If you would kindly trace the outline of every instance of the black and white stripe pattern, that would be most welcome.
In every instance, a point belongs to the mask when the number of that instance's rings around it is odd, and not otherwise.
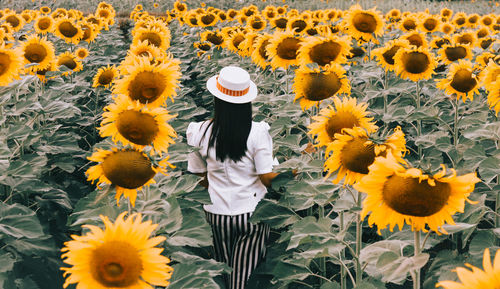
[[[270,227],[265,224],[253,224],[248,221],[252,213],[248,213],[232,216],[215,214],[205,211],[207,219],[212,228],[215,253],[215,260],[228,264],[233,270],[230,276],[225,275],[224,278],[226,283],[227,289],[245,289],[245,284],[253,270],[255,269],[261,260],[265,257],[266,251],[266,244],[269,237]]]

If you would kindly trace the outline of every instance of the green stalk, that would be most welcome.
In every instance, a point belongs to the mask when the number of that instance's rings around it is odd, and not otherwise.
[[[421,254],[420,246],[420,231],[414,231],[414,255],[415,257]],[[420,269],[417,269],[415,272],[413,285],[413,289],[420,289]]]
[[[363,272],[361,266],[360,260],[359,259],[362,243],[362,226],[361,213],[360,211],[357,215],[356,226],[356,246],[355,251],[356,257],[355,255],[356,261],[356,284],[359,284],[362,280],[362,276]],[[357,202],[357,206],[361,208],[361,202],[362,196],[361,192],[358,192]]]
[[[320,275],[326,278],[327,278],[326,265],[326,257],[321,257],[319,261],[320,273]],[[318,219],[320,218],[324,218],[324,207],[320,205],[319,204],[318,211]],[[325,280],[324,279],[320,279],[320,285],[324,285],[323,284]]]
[[[341,273],[341,289],[346,289],[346,280],[347,278],[344,266],[341,265],[341,270],[340,275]],[[340,213],[340,231],[342,232],[344,229],[344,213],[342,210]],[[343,249],[340,253],[341,260],[344,259],[345,259],[345,250]]]
[[[416,106],[417,110],[420,110],[421,105],[420,102],[420,90],[419,83],[417,80],[416,85]],[[422,132],[422,128],[421,119],[418,119],[417,122],[417,137],[420,137]],[[420,160],[422,156],[422,149],[420,145],[418,145],[418,154]]]
[[[455,108],[454,121],[454,125],[453,136],[455,150],[457,148],[458,140],[458,116],[459,110],[458,112],[459,104],[458,97],[456,97],[455,102],[454,108]]]
[[[386,92],[388,79],[387,80],[388,76],[388,73],[385,69],[384,80],[384,108],[383,112],[384,110],[384,116],[387,112],[387,96]]]

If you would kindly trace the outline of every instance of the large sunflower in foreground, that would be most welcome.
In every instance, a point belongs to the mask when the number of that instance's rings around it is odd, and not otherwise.
[[[408,41],[395,39],[396,40],[391,40],[383,47],[377,48],[372,51],[372,55],[376,58],[379,65],[383,67],[387,71],[395,71],[395,64],[394,57],[398,50],[402,48],[409,48],[409,44]]]
[[[114,288],[137,289],[152,289],[156,286],[168,286],[174,269],[167,264],[171,261],[166,257],[161,255],[163,249],[156,246],[165,241],[165,237],[161,236],[149,238],[158,226],[150,221],[143,222],[141,214],[132,214],[125,220],[126,211],[119,215],[113,224],[106,216],[100,216],[105,226],[104,230],[96,226],[90,225],[84,225],[90,231],[83,236],[72,235],[72,240],[65,242],[65,247],[61,249],[63,261],[72,267],[62,267],[66,281],[62,287],[66,288],[71,284],[77,283],[76,288],[86,288],[99,289]]]
[[[451,95],[456,95],[457,99],[461,97],[464,102],[468,99],[473,100],[474,93],[479,93],[480,82],[478,78],[474,73],[472,63],[468,61],[463,60],[459,60],[458,65],[457,63],[453,63],[448,71],[447,78],[443,79],[437,81],[436,87],[440,89],[445,90],[446,94]]]
[[[500,75],[500,65],[496,63],[492,60],[490,60],[487,66],[483,70],[480,74],[480,77],[482,81],[482,87],[483,85],[486,89],[491,91],[492,84],[497,81],[497,80]]]
[[[155,64],[151,64],[147,58],[138,58],[133,66],[128,66],[126,70],[130,73],[117,81],[114,91],[117,94],[122,94],[126,95],[132,100],[138,100],[143,104],[148,103],[149,106],[159,106],[165,103],[166,99],[170,97],[172,101],[179,83],[179,79],[181,75],[180,71],[179,62],[173,60]]]
[[[359,191],[368,194],[363,203],[362,218],[371,212],[367,222],[371,225],[376,224],[379,232],[388,226],[391,232],[396,225],[402,229],[405,222],[417,231],[427,231],[426,226],[437,233],[447,233],[442,227],[445,223],[454,224],[452,217],[455,212],[464,212],[464,204],[470,194],[474,189],[475,183],[480,181],[474,172],[459,177],[452,168],[452,175],[445,177],[446,170],[443,164],[441,171],[433,175],[428,175],[416,168],[406,168],[395,159],[391,153],[384,157],[378,157],[370,167],[368,173],[353,187]]]
[[[404,162],[402,157],[406,150],[406,142],[404,138],[404,134],[399,127],[395,129],[393,134],[387,138],[383,144],[376,144],[369,139],[369,135],[363,127],[354,127],[351,129],[344,129],[342,134],[335,134],[336,139],[327,146],[325,153],[326,160],[324,164],[325,170],[327,174],[325,178],[329,177],[332,173],[336,172],[336,177],[332,183],[339,183],[345,176],[344,184],[352,184],[357,182],[365,175],[369,172],[368,167],[374,162],[376,157],[391,154],[400,162]]]
[[[24,58],[24,64],[39,63],[36,65],[31,66],[26,70],[33,71],[42,70],[49,67],[51,63],[55,58],[55,52],[53,44],[44,37],[40,38],[36,35],[31,35],[26,38],[26,41],[22,42],[19,48],[20,53]]]
[[[335,64],[325,66],[325,69],[311,69],[304,65],[295,71],[295,74],[293,86],[296,96],[295,97],[294,102],[300,99],[300,105],[303,110],[308,109],[319,102],[335,95],[344,93],[349,95],[351,89],[349,81],[345,75],[345,71],[341,65],[334,63]]]
[[[99,68],[97,73],[96,74],[93,79],[93,87],[104,86],[104,87],[108,87],[114,82],[115,78],[117,78],[118,74],[118,70],[113,66],[108,65],[107,67],[103,67]]]
[[[15,50],[4,48],[6,47],[0,47],[0,86],[5,86],[15,79],[19,79],[19,75],[23,67],[23,59],[19,52]]]
[[[122,194],[129,199],[132,206],[135,206],[135,201],[137,197],[137,191],[142,189],[145,186],[155,183],[153,178],[158,172],[162,173],[166,173],[166,166],[174,167],[167,162],[168,157],[158,164],[158,166],[153,166],[151,160],[147,155],[140,151],[135,149],[120,149],[114,148],[111,150],[104,150],[98,149],[88,159],[99,164],[90,167],[86,172],[87,180],[93,183],[96,182],[99,189],[101,184],[106,183],[113,185],[116,189],[116,197],[117,205],[119,205],[119,201]]]
[[[428,49],[421,47],[418,48],[414,47],[410,48],[399,49],[394,56],[395,67],[395,71],[401,78],[408,79],[415,81],[425,79],[429,79],[432,75],[436,66],[436,62],[432,53],[428,51]]]
[[[332,36],[328,37],[308,37],[301,45],[298,51],[298,55],[297,57],[300,65],[305,65],[311,63],[316,63],[321,67],[334,62],[339,63],[343,63],[347,62],[347,57],[351,48],[350,44],[351,42],[350,38],[346,36],[342,37]]]
[[[500,76],[496,81],[491,83],[489,86],[489,93],[487,97],[489,106],[490,108],[495,110],[497,116],[500,110]]]
[[[99,129],[102,137],[111,136],[115,143],[119,141],[125,146],[130,145],[135,148],[142,149],[148,145],[152,145],[154,151],[161,156],[162,152],[167,152],[169,145],[175,143],[173,139],[177,136],[176,131],[166,122],[176,116],[168,114],[168,111],[162,107],[150,108],[141,104],[137,101],[131,101],[127,96],[119,95],[114,100],[115,102],[109,105],[104,108],[103,119]]]
[[[303,39],[294,35],[291,31],[282,32],[276,31],[272,36],[269,41],[270,42],[267,48],[267,52],[271,60],[270,63],[273,69],[281,68],[286,69],[292,65],[298,65],[298,60],[297,58],[299,49]]]
[[[347,33],[354,38],[358,39],[362,39],[367,42],[374,39],[374,36],[379,36],[383,35],[384,31],[384,19],[380,13],[380,12],[375,10],[374,8],[370,10],[363,10],[360,5],[356,4],[356,5],[351,6],[344,18],[344,21],[347,29]]]
[[[80,26],[74,22],[74,20],[70,18],[61,18],[56,21],[54,29],[54,34],[68,43],[78,44],[83,35],[83,32]]]
[[[371,133],[377,131],[377,126],[371,122],[374,118],[367,117],[368,113],[366,110],[369,104],[365,103],[356,103],[356,98],[349,97],[345,97],[341,99],[335,96],[333,100],[335,107],[329,106],[320,110],[319,115],[311,117],[315,122],[310,124],[307,129],[311,130],[307,133],[316,136],[315,139],[319,146],[326,146],[335,140],[335,134],[342,133],[342,129],[350,129],[356,127],[361,127]]]
[[[453,271],[456,271],[460,282],[450,281],[441,281],[436,284],[436,287],[442,287],[445,289],[477,289],[490,288],[492,289],[500,287],[500,249],[497,250],[492,264],[491,260],[489,248],[485,248],[483,256],[483,270],[469,264],[464,264],[473,271],[470,271],[462,267],[458,267]]]

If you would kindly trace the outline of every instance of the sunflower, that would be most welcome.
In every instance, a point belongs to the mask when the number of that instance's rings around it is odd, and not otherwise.
[[[64,66],[73,72],[77,72],[82,70],[83,68],[82,64],[75,55],[68,51],[61,54],[57,57],[56,62],[57,67]],[[66,72],[62,74],[65,75],[72,73],[70,72]]]
[[[245,40],[242,41],[239,46],[239,50],[241,50],[241,51],[240,55],[245,56],[251,56],[252,53],[254,49],[254,45],[258,35],[260,35],[258,33],[254,32],[249,32],[245,34]]]
[[[126,95],[133,100],[138,100],[143,104],[147,103],[151,107],[159,106],[165,103],[166,99],[170,97],[172,101],[176,93],[175,89],[178,87],[179,79],[181,75],[180,71],[179,62],[172,60],[154,64],[151,64],[149,60],[145,58],[138,58],[134,64],[126,69],[130,73],[116,82],[116,86],[114,90],[115,94],[122,94]]]
[[[6,86],[10,83],[15,79],[19,79],[19,75],[23,67],[23,59],[18,50],[8,49],[0,45],[0,86]]]
[[[479,23],[485,26],[486,27],[491,28],[494,22],[494,14],[490,14],[488,15],[483,15],[480,20]]]
[[[495,61],[495,59],[497,56],[498,55],[488,52],[484,52],[481,54],[476,56],[476,58],[475,63],[481,67],[484,68],[487,66],[490,60]]]
[[[231,21],[235,19],[238,15],[238,11],[234,9],[229,9],[228,11],[227,9],[227,14],[226,14],[228,18],[229,21]]]
[[[114,18],[115,14],[111,9],[105,8],[99,8],[95,11],[94,15],[97,17],[102,19],[103,20],[102,23],[104,24],[104,28],[105,30],[109,30],[109,26],[113,25],[114,23]]]
[[[379,65],[383,67],[387,71],[395,71],[395,63],[394,56],[401,48],[408,49],[409,45],[408,41],[395,39],[396,40],[391,40],[383,47],[377,48],[372,51],[372,55],[376,58]]]
[[[477,38],[476,34],[475,33],[470,31],[465,31],[467,32],[461,32],[463,33],[453,35],[452,38],[453,42],[456,43],[460,44],[469,45],[472,47],[476,46]]]
[[[469,28],[474,28],[478,25],[479,21],[482,18],[477,14],[476,13],[468,15],[467,20],[466,26],[471,27]]]
[[[344,184],[350,185],[356,183],[364,176],[369,173],[368,167],[375,161],[376,156],[382,156],[391,155],[400,162],[404,162],[402,157],[406,150],[406,143],[404,138],[404,134],[398,126],[395,130],[393,134],[387,138],[383,144],[376,144],[371,141],[367,132],[362,127],[356,126],[351,129],[347,128],[343,129],[343,133],[337,133],[333,142],[329,143],[325,151],[325,157],[327,157],[324,164],[326,174],[325,178],[328,178],[332,173],[336,172],[336,178],[332,181],[337,185],[345,176]]]
[[[41,16],[36,19],[34,24],[34,28],[37,33],[45,34],[53,31],[55,24],[54,26],[54,21],[52,17],[48,16]]]
[[[25,22],[24,18],[14,12],[11,12],[3,16],[2,20],[9,24],[12,28],[14,32],[16,32],[20,30],[25,24]]]
[[[269,61],[269,57],[267,51],[267,46],[268,46],[270,42],[269,41],[271,37],[271,35],[270,35],[266,33],[262,34],[258,34],[254,42],[254,46],[252,52],[250,56],[251,56],[253,62],[263,69],[264,69],[269,65],[270,65]]]
[[[247,23],[247,27],[255,32],[264,30],[267,24],[267,22],[259,15],[254,15],[250,17],[249,16]]]
[[[184,14],[187,10],[187,6],[186,4],[179,1],[176,1],[174,4],[174,9],[172,9],[180,14]]]
[[[278,29],[281,30],[285,30],[287,26],[288,20],[289,19],[283,16],[279,16],[271,20],[270,22],[273,27]]]
[[[388,226],[391,232],[397,224],[401,231],[405,222],[412,227],[412,230],[427,232],[426,226],[437,233],[448,233],[441,227],[446,223],[455,224],[451,216],[457,212],[463,212],[465,201],[473,190],[475,183],[480,181],[473,172],[462,176],[457,176],[455,170],[452,169],[452,175],[445,177],[446,170],[443,164],[441,171],[433,175],[428,175],[416,168],[404,168],[391,153],[384,157],[377,157],[374,163],[369,168],[369,172],[353,187],[359,191],[367,194],[361,214],[363,218],[371,211],[368,221],[370,225],[376,224],[379,232]]]
[[[166,237],[160,236],[149,238],[158,226],[150,221],[143,222],[141,214],[132,214],[125,220],[126,211],[119,215],[113,224],[106,216],[100,216],[105,226],[104,230],[96,226],[90,225],[83,225],[90,230],[85,236],[72,235],[72,240],[65,242],[65,247],[61,248],[63,261],[72,267],[62,267],[66,280],[63,287],[67,288],[69,284],[78,283],[77,288],[91,288],[95,289],[118,288],[132,289],[137,288],[151,289],[155,286],[168,286],[174,269],[167,264],[171,261],[166,257],[161,255],[163,248],[155,247],[164,241]]]
[[[81,47],[77,49],[76,48],[75,53],[76,57],[81,60],[85,59],[89,54],[89,52],[86,48],[82,47]]]
[[[40,38],[36,35],[31,35],[27,37],[26,41],[22,42],[19,48],[20,53],[24,58],[24,64],[37,63],[39,64],[31,66],[26,69],[31,72],[44,69],[49,67],[51,62],[55,59],[54,45],[51,42],[47,41],[46,37]]]
[[[31,10],[25,10],[21,12],[20,16],[24,19],[25,23],[29,23],[34,19],[33,17],[34,15]]]
[[[278,31],[273,34],[267,47],[267,53],[271,59],[270,63],[273,69],[281,68],[286,69],[292,65],[297,65],[298,61],[297,57],[298,51],[303,40],[299,37],[294,36],[293,32],[289,31],[283,32]]]
[[[489,106],[492,109],[494,109],[497,116],[500,110],[500,78],[497,78],[497,80],[489,84],[489,93],[487,97]]]
[[[51,17],[55,20],[57,20],[59,18],[67,16],[67,10],[63,8],[58,8],[51,13]]]
[[[78,44],[83,35],[83,32],[78,24],[74,23],[74,20],[69,18],[61,18],[56,21],[54,31],[56,36],[64,40],[68,43]]]
[[[205,52],[210,50],[211,48],[211,43],[209,42],[196,42],[192,44],[194,45],[193,46],[198,49]]]
[[[245,34],[242,30],[238,29],[236,29],[236,30],[230,33],[229,37],[227,37],[225,41],[225,45],[229,50],[242,56],[244,56],[245,52],[242,45],[241,44],[245,39]]]
[[[158,172],[165,173],[167,165],[173,168],[173,166],[166,161],[168,157],[157,166],[153,166],[150,158],[142,152],[135,149],[121,149],[113,148],[111,151],[98,149],[88,159],[99,164],[92,166],[86,171],[87,179],[93,183],[97,181],[97,185],[100,190],[100,184],[107,183],[116,186],[116,195],[117,205],[119,205],[119,201],[122,194],[126,197],[130,199],[130,203],[134,206],[138,190],[142,190],[143,187],[155,183],[153,178]]]
[[[218,19],[217,15],[214,14],[214,13],[206,12],[208,13],[200,14],[197,17],[197,23],[198,23],[200,27],[204,27],[213,26],[217,23]]]
[[[490,35],[490,30],[486,27],[482,27],[475,31],[476,37],[478,40],[482,38],[484,38]]]
[[[442,10],[441,8],[440,15],[441,17],[449,19],[449,17],[450,19],[453,13],[453,11],[447,8],[443,8]]]
[[[402,31],[409,32],[417,29],[418,25],[418,22],[416,17],[412,15],[408,15],[403,18],[402,19],[399,26]]]
[[[350,94],[350,89],[351,89],[349,81],[346,77],[344,68],[340,65],[336,63],[324,66],[324,69],[311,69],[306,66],[301,66],[299,69],[295,70],[295,74],[293,86],[296,95],[294,101],[300,99],[300,105],[303,110],[308,109],[323,100],[338,94]]]
[[[169,30],[161,30],[155,27],[156,28],[139,28],[136,32],[133,38],[132,45],[137,45],[141,41],[148,40],[149,44],[157,47],[162,50],[166,50],[170,45],[170,40],[171,36]]]
[[[294,17],[294,18],[289,19],[288,18],[286,30],[292,31],[296,33],[300,33],[308,28],[310,25],[307,20],[305,20],[302,18],[298,17]]]
[[[450,34],[454,32],[455,30],[454,26],[451,24],[447,23],[443,23],[440,28],[440,31],[444,33],[449,35]]]
[[[395,9],[390,10],[385,16],[385,19],[388,21],[393,23],[398,22],[401,20],[401,12],[400,10],[395,8]]]
[[[384,32],[384,20],[380,13],[374,9],[368,10],[363,10],[360,5],[357,4],[350,7],[344,19],[345,25],[347,28],[347,33],[354,38],[358,39],[362,39],[367,42],[374,39],[374,35],[377,36],[381,36]]]
[[[405,79],[409,79],[413,81],[417,81],[423,79],[429,79],[432,75],[436,66],[436,62],[434,58],[433,54],[426,49],[421,47],[418,48],[414,47],[409,47],[411,48],[399,49],[394,56],[395,67],[395,71],[400,77]]]
[[[335,62],[338,63],[343,63],[347,62],[347,56],[351,47],[351,40],[348,36],[340,37],[332,35],[329,37],[308,37],[301,45],[299,49],[297,58],[300,65],[305,65],[309,63],[316,63],[320,66],[324,66]]]
[[[205,31],[201,34],[201,41],[204,42],[208,42],[212,43],[215,47],[223,47],[224,43],[224,38],[222,34],[220,32],[216,31],[207,31],[209,30]]]
[[[427,40],[426,39],[425,34],[420,33],[416,31],[412,31],[414,32],[410,32],[402,36],[401,38],[408,41],[410,45],[412,45],[418,48],[418,47],[427,48],[428,46]]]
[[[102,137],[111,136],[114,143],[120,142],[125,146],[130,145],[134,148],[141,150],[146,146],[152,144],[153,151],[161,156],[162,152],[167,153],[169,145],[175,143],[173,138],[177,137],[175,130],[166,122],[176,116],[169,115],[167,110],[161,107],[149,108],[141,104],[137,101],[132,101],[126,96],[120,95],[114,98],[114,103],[113,103],[104,108],[103,119],[99,130]]]
[[[465,26],[466,22],[467,24],[466,14],[462,12],[459,12],[455,14],[451,22],[456,28],[460,28],[464,26]]]
[[[463,60],[459,60],[458,63],[453,63],[448,71],[447,78],[439,80],[437,80],[437,88],[445,90],[446,94],[451,95],[455,94],[457,98],[463,97],[461,99],[465,102],[467,98],[473,100],[474,93],[479,93],[478,90],[480,86],[480,82],[473,72],[473,66],[471,62]]]
[[[99,32],[97,26],[93,24],[86,21],[80,21],[79,24],[82,31],[82,36],[80,40],[85,41],[89,43],[93,42],[97,36]]]
[[[155,46],[151,45],[148,44],[150,43],[147,40],[143,41],[139,41],[136,45],[132,44],[128,50],[128,54],[132,54],[141,57],[147,57],[160,58],[164,57],[164,55],[163,51],[159,48]]]
[[[419,23],[419,28],[424,32],[428,33],[432,33],[439,30],[441,22],[439,17],[435,15],[426,15],[424,19]]]
[[[366,116],[369,114],[366,110],[369,104],[365,103],[356,103],[356,98],[349,97],[339,98],[334,95],[333,100],[335,107],[329,106],[320,110],[319,115],[311,117],[315,122],[310,124],[308,127],[310,131],[307,133],[314,136],[318,146],[326,146],[335,140],[335,134],[342,133],[343,129],[350,129],[356,127],[360,127],[364,129],[369,133],[375,132],[377,130],[377,126],[371,122],[374,119]]]
[[[462,267],[458,267],[452,271],[457,271],[457,276],[461,283],[453,281],[441,281],[436,284],[436,287],[442,287],[445,289],[468,289],[491,288],[498,288],[500,285],[500,251],[498,248],[497,250],[492,264],[491,260],[489,248],[485,248],[483,256],[483,270],[469,264],[464,264],[473,271],[470,271]]]
[[[488,38],[483,38],[478,41],[478,46],[485,50],[491,47],[492,47],[493,42],[494,43],[499,41],[490,37],[486,37]]]
[[[485,69],[480,73],[480,78],[482,81],[482,86],[484,86],[487,90],[492,91],[492,84],[497,81],[497,80],[500,75],[500,65],[496,63],[492,60],[491,59]]]
[[[439,51],[439,56],[438,58],[446,64],[450,64],[458,60],[467,58],[470,59],[472,58],[472,52],[469,46],[467,45],[460,44],[456,44],[452,45],[444,44],[442,48]]]
[[[447,36],[446,35],[442,37],[434,36],[430,43],[430,47],[433,48],[437,49],[442,48],[446,43],[446,45],[450,45],[451,43],[451,39]]]
[[[115,78],[117,78],[118,74],[118,70],[113,66],[108,65],[107,67],[103,67],[99,68],[96,74],[93,79],[93,87],[104,86],[104,87],[108,87],[114,82]]]
[[[46,6],[42,6],[41,8],[40,6],[40,12],[43,14],[50,14],[51,12],[51,8]]]

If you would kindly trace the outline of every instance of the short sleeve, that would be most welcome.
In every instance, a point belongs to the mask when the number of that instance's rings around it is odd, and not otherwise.
[[[262,121],[259,125],[259,129],[256,135],[254,150],[253,157],[254,155],[254,162],[257,175],[263,174],[272,172],[274,162],[273,155],[273,148],[272,139],[269,133],[269,125]]]
[[[207,165],[205,159],[204,160],[199,151],[195,151],[188,154],[188,171],[195,173],[203,173],[207,171]],[[187,143],[191,146],[198,147],[197,139],[200,132],[200,123],[196,123],[192,122],[188,126],[186,133]]]

